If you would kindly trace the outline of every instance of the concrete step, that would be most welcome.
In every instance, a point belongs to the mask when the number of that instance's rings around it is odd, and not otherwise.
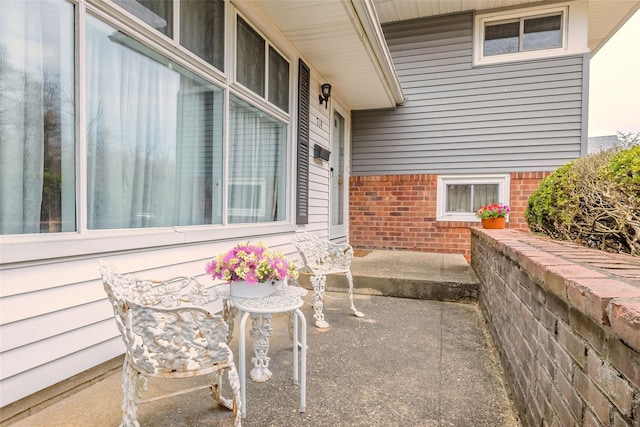
[[[479,282],[473,270],[462,255],[403,251],[373,250],[356,250],[351,269],[354,279],[354,293],[451,302],[476,302],[479,294]],[[332,274],[327,277],[327,291],[348,292],[348,284],[345,274]],[[301,273],[299,284],[308,289],[312,289],[308,273]]]

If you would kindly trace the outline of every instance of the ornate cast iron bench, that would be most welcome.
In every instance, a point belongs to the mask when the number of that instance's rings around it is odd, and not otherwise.
[[[353,302],[353,279],[350,267],[354,252],[352,247],[347,244],[337,244],[308,233],[299,233],[294,240],[294,244],[300,253],[305,266],[311,273],[310,280],[314,290],[313,303],[315,324],[319,328],[328,328],[329,324],[325,321],[323,312],[326,283],[326,275],[336,273],[345,273],[349,287],[349,302],[356,317],[364,317],[363,313],[357,310]]]
[[[210,301],[204,287],[193,278],[179,277],[164,281],[144,280],[127,275],[118,274],[113,267],[100,262],[100,270],[105,290],[113,307],[116,323],[126,347],[123,369],[122,386],[124,396],[121,426],[139,426],[137,419],[137,405],[147,402],[207,388],[211,389],[214,402],[233,410],[235,426],[241,426],[241,411],[240,381],[233,359],[233,354],[227,344],[228,326],[221,316],[210,313],[203,305]],[[209,374],[208,384],[145,400],[141,397],[147,386],[147,377],[174,378],[194,377]],[[221,396],[222,374],[228,369],[228,377],[233,393],[233,399],[226,399]]]

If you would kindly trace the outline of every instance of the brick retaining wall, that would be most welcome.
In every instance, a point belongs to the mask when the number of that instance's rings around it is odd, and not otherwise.
[[[640,427],[640,259],[630,256],[610,254],[564,242],[558,242],[513,230],[494,230],[472,229],[471,244],[473,266],[481,282],[480,303],[502,363],[524,426],[625,426]]]

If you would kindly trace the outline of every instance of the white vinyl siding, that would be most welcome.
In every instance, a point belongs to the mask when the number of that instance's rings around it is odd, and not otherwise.
[[[261,36],[278,40],[271,67],[279,72],[265,84],[279,90],[269,99],[259,98],[233,82],[235,62],[230,60],[225,74],[177,44],[152,26],[111,2],[79,0],[68,3],[56,0],[71,10],[75,6],[80,12],[70,12],[69,27],[75,31],[80,57],[74,59],[78,67],[85,67],[86,49],[85,43],[87,14],[124,33],[164,58],[224,91],[224,103],[205,105],[206,109],[224,107],[232,95],[282,126],[286,155],[279,157],[280,169],[286,178],[284,185],[279,181],[279,191],[287,199],[287,206],[279,210],[279,214],[289,219],[265,224],[255,223],[97,230],[87,230],[86,171],[86,128],[90,123],[84,115],[86,69],[80,68],[75,84],[79,94],[76,127],[83,130],[75,137],[80,141],[70,157],[83,159],[76,174],[81,183],[71,185],[79,194],[71,205],[78,210],[78,232],[2,235],[0,249],[0,333],[2,337],[0,363],[2,367],[0,403],[2,407],[121,355],[124,350],[98,271],[98,259],[112,263],[121,271],[159,279],[182,275],[196,276],[207,286],[215,284],[204,274],[204,266],[214,255],[227,249],[239,241],[260,240],[273,249],[282,251],[291,260],[298,261],[298,254],[291,242],[297,229],[291,220],[293,209],[292,157],[290,116],[286,107],[297,95],[289,89],[296,86],[294,80],[282,87],[288,63],[296,63],[300,54],[268,21],[260,22]],[[310,223],[305,230],[328,236],[328,172],[325,162],[316,162],[309,157],[311,178],[310,199]],[[324,79],[314,71],[312,75],[310,117],[311,143],[329,146],[328,110],[318,107],[318,87]],[[227,13],[226,51],[232,58],[234,13]],[[228,171],[229,165],[222,163],[216,172],[214,186]],[[214,202],[216,206],[227,205],[227,191]],[[267,180],[253,179],[249,185],[267,185]],[[258,206],[267,206],[266,196],[258,198]],[[213,304],[212,311],[219,311],[221,305]],[[226,110],[220,121],[229,119]],[[250,182],[239,176],[241,185]],[[196,130],[187,120],[184,126]],[[227,125],[223,138],[229,138]],[[188,119],[196,120],[192,110]],[[180,29],[173,27],[174,37]],[[197,54],[208,56],[207,50]]]

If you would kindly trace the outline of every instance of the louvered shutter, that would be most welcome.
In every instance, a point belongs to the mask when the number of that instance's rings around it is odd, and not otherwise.
[[[308,224],[309,220],[309,127],[310,85],[310,68],[300,59],[299,64],[298,95],[298,118],[297,141],[297,188],[296,219],[296,224]]]

